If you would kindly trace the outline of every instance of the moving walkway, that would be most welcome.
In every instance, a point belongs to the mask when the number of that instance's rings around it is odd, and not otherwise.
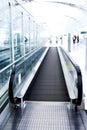
[[[73,107],[74,105],[77,110],[77,106],[80,106],[82,102],[82,78],[80,68],[73,61],[65,52],[62,48],[47,48],[49,49],[44,48],[37,53],[38,54],[37,56],[35,52],[31,57],[32,57],[19,64],[15,66],[11,75],[11,77],[9,85],[9,97],[11,105],[12,105],[16,108],[11,115],[4,129],[17,129],[40,130],[46,130],[50,129],[55,130],[77,130],[75,129],[83,130],[87,129],[86,122],[85,120],[87,119],[86,114],[84,110],[80,109],[78,109],[77,113]],[[33,57],[38,57],[39,61],[41,61],[41,63],[37,65],[36,66],[37,70],[35,69],[31,70],[30,76],[28,77],[28,74],[30,70],[26,72],[27,74],[26,78],[22,77],[24,73],[23,72],[24,69],[22,68],[24,63],[35,62],[33,58]],[[19,85],[21,89],[20,88],[18,92],[15,91],[18,90]],[[29,64],[28,67],[31,67],[31,64]],[[20,82],[24,81],[24,83]],[[43,58],[41,56],[42,54]],[[25,83],[26,80],[27,83]]]
[[[69,101],[69,97],[63,74],[60,61],[58,53],[57,48],[50,48],[44,60],[39,69],[37,74],[34,78],[32,82],[30,87],[29,88],[29,92],[28,90],[25,96],[25,100],[38,101],[61,101],[59,102],[64,101]]]

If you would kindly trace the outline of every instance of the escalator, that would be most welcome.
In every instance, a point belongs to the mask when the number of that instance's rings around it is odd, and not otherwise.
[[[64,78],[62,69],[59,56],[58,51],[56,47],[51,47],[48,52],[43,62],[40,67],[31,84],[29,87],[29,88],[24,98],[24,100],[39,101],[55,101],[66,102],[70,100],[69,97],[67,90],[66,84]]]
[[[76,112],[73,106],[75,105],[79,106],[81,104],[82,100],[82,79],[81,72],[79,68],[69,57],[62,49],[60,49],[62,53],[65,60],[64,62],[61,62],[61,56],[59,51],[55,47],[51,47],[47,52],[44,59],[41,64],[33,79],[30,85],[28,85],[28,88],[23,98],[24,102],[22,107],[22,102],[18,102],[18,96],[15,97],[13,89],[17,86],[18,89],[18,87],[16,83],[18,77],[20,73],[17,72],[21,72],[22,75],[21,69],[24,63],[26,64],[30,62],[30,59],[32,60],[34,58],[30,58],[28,59],[14,68],[11,77],[9,85],[9,97],[11,104],[14,104],[15,108],[13,112],[11,112],[11,115],[7,121],[5,125],[3,130],[28,130],[78,130],[86,130],[87,128],[86,118],[87,119],[85,111],[83,109],[79,109]],[[66,76],[68,71],[71,74],[75,74],[76,70],[77,77],[77,81],[73,76],[73,81],[76,81],[76,86],[74,86],[75,88],[78,92],[77,98],[73,98],[72,93],[72,91],[70,91],[71,95],[69,93],[65,76],[63,71],[62,71],[64,64],[63,65],[61,64],[65,62],[66,67],[68,64],[68,69],[66,73]],[[27,82],[26,85],[20,84],[24,88],[19,92],[23,95]],[[72,100],[73,107],[71,107],[69,101],[71,101]],[[68,86],[72,87],[71,83],[70,81],[70,86],[69,86],[69,82],[68,82]],[[73,68],[73,71],[70,70],[70,66],[72,70]],[[20,106],[18,106],[18,103],[20,103]],[[35,71],[33,68],[33,72]],[[71,73],[71,72],[73,72],[75,73]],[[70,80],[71,79],[67,80],[68,81]]]

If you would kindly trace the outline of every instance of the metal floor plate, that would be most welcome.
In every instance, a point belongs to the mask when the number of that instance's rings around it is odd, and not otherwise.
[[[3,130],[87,130],[87,116],[84,110],[78,110],[78,112],[76,112],[68,107],[69,103],[65,103],[51,102],[26,102],[26,105],[24,109],[20,110],[21,109],[16,109],[12,114],[7,122],[7,123]]]

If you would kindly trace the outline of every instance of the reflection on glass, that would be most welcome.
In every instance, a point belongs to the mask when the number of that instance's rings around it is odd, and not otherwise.
[[[8,98],[8,91],[9,81],[11,73],[13,66],[20,62],[21,61],[26,58],[37,49],[43,46],[45,42],[44,42],[46,38],[43,32],[44,29],[41,26],[37,25],[36,24],[32,15],[31,15],[27,12],[19,5],[18,6],[14,5],[8,0],[3,0],[3,4],[1,0],[0,3],[0,10],[1,8],[0,15],[0,90],[1,106],[3,105],[3,101],[5,102]],[[27,61],[25,65],[23,66],[21,66],[21,72],[17,78],[16,76],[15,82],[17,83],[15,88],[19,89],[17,87],[22,81],[23,81],[27,71],[29,68],[29,72],[34,65],[38,58],[37,59],[37,55],[34,56],[36,57],[31,57],[31,61]],[[21,79],[20,77],[21,74]],[[12,0],[11,2],[13,2]]]
[[[10,5],[6,4],[7,7],[5,11],[4,9],[2,13],[2,11],[0,11],[0,70],[4,68],[6,66],[11,63],[11,55],[10,57],[11,53],[10,48],[10,43],[9,38],[10,40],[9,31],[9,21],[10,23],[9,18],[9,6]]]

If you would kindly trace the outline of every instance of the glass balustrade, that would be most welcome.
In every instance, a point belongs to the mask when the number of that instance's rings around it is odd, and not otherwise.
[[[39,48],[44,46],[44,42],[46,38],[45,36],[42,36],[44,30],[42,29],[41,31],[41,26],[38,25],[35,21],[34,17],[28,12],[19,4],[20,5],[15,4],[15,0],[4,0],[2,1],[4,2],[0,1],[0,103],[1,111],[3,107],[3,110],[6,105],[3,104],[7,104],[8,102],[8,90],[10,75],[13,68],[16,65],[28,57]],[[18,76],[22,78],[23,81],[24,78],[25,72],[26,74],[28,67],[30,70],[33,65],[34,67],[34,62],[36,62],[38,58],[37,54],[35,54],[35,56],[31,58],[30,62],[28,65],[28,60],[24,66],[21,66],[21,75]],[[18,78],[16,78],[16,82],[18,83],[20,82]]]

